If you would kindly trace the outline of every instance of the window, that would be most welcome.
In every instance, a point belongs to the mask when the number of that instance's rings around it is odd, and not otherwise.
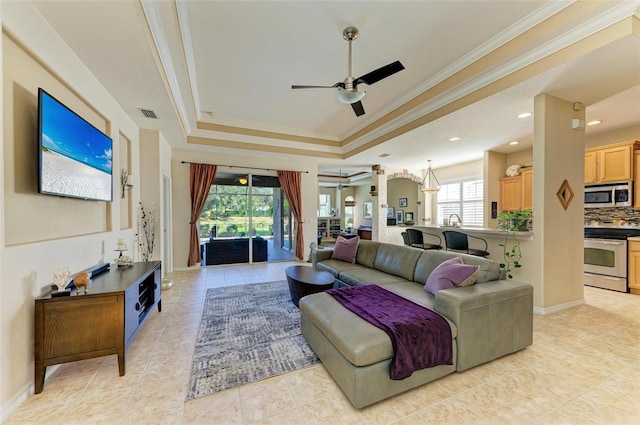
[[[443,184],[437,194],[437,225],[443,225],[444,218],[449,218],[451,214],[458,214],[463,222],[464,226],[473,227],[482,227],[483,223],[483,179],[475,180],[461,181],[447,184]]]
[[[327,217],[331,216],[331,206],[330,195],[328,194],[319,194],[319,201],[318,216],[321,217]]]

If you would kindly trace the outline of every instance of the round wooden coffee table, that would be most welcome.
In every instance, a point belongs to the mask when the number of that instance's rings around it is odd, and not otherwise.
[[[317,271],[312,267],[295,265],[286,268],[285,272],[290,291],[292,301],[298,308],[300,298],[315,293],[321,292],[333,288],[335,279],[333,275],[324,271]]]

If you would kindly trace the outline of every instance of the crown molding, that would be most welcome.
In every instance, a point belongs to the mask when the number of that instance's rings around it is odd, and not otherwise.
[[[161,20],[159,11],[156,2],[148,1],[141,1],[142,8],[154,42],[154,45],[159,56],[164,76],[169,86],[171,96],[174,104],[177,110],[179,119],[186,134],[191,133],[191,127],[189,122],[184,99],[181,92],[169,49],[167,40]]]
[[[188,9],[188,1],[175,1],[178,20],[178,26],[180,32],[184,59],[185,59],[188,83],[191,99],[193,103],[192,107],[195,112],[197,120],[200,113],[199,109],[200,103],[198,92],[198,83],[195,61],[195,56],[193,50],[192,34]]]
[[[504,78],[540,60],[550,56],[569,46],[573,45],[633,15],[634,9],[627,3],[622,3],[614,6],[606,13],[600,14],[576,26],[572,30],[562,33],[558,36],[508,61],[494,63],[493,67],[482,73],[474,76],[453,88],[436,95],[424,102],[419,106],[395,119],[368,132],[344,145],[346,158],[361,152],[363,147],[370,148],[389,139],[388,135],[398,130],[402,135],[410,130],[402,131],[401,128],[410,125],[432,113]],[[381,139],[375,144],[376,139]]]

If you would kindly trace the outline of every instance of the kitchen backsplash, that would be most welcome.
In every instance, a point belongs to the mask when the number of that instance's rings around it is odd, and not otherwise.
[[[626,221],[640,223],[640,210],[636,210],[632,208],[611,207],[613,208],[586,208],[584,211],[584,221],[601,221],[624,220]]]

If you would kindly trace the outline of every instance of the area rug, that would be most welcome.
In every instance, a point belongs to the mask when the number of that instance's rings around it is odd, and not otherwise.
[[[300,311],[291,301],[287,281],[272,282],[208,289],[195,347],[187,400],[203,397],[221,391],[317,364],[319,360],[308,345],[300,331]]]

